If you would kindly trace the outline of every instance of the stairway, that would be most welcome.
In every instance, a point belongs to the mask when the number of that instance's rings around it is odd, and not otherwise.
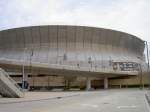
[[[10,77],[9,77],[8,73],[1,68],[0,69],[0,95],[4,97],[16,98],[20,98],[24,96],[23,92],[22,91],[22,90],[14,80]]]

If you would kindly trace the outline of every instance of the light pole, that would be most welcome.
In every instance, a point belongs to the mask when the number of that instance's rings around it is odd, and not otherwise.
[[[22,79],[22,87],[24,93],[25,85],[25,64],[24,66],[25,60],[25,52],[27,49],[28,48],[24,48],[23,54],[23,58],[22,71],[22,76],[23,74]]]
[[[143,89],[144,88],[143,79],[143,74],[141,64],[139,64],[139,69],[140,81],[140,89]]]
[[[31,52],[30,57],[30,73],[33,79],[33,87],[34,85],[34,78],[32,74],[32,59],[33,53],[33,49],[32,47],[30,54]]]
[[[147,56],[148,66],[148,71],[149,69],[149,50],[148,43],[149,42],[145,41],[146,47]]]

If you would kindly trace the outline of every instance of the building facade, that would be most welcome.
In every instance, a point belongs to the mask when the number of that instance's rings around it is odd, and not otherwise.
[[[24,74],[24,80],[29,83],[30,87],[35,88],[45,88],[49,89],[56,88],[66,88],[70,87],[87,88],[88,90],[92,87],[93,88],[100,88],[104,86],[104,88],[113,87],[123,87],[145,85],[150,85],[150,79],[148,75],[146,75],[146,66],[144,54],[144,49],[145,45],[144,41],[140,39],[133,35],[118,31],[107,29],[93,27],[79,26],[55,25],[50,25],[48,26],[38,26],[24,27],[11,29],[0,31],[0,67],[6,70],[18,83],[22,83],[22,74]]]

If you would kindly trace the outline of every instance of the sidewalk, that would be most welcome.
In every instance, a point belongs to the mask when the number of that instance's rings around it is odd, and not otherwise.
[[[27,92],[26,91],[25,96],[24,98],[1,98],[0,96],[0,104],[17,103],[26,102],[29,102],[43,100],[57,99],[59,98],[68,97],[75,96],[81,94],[78,92]]]

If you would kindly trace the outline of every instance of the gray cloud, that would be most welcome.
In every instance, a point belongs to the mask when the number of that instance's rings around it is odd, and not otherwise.
[[[150,41],[150,31],[149,33],[150,25],[150,12],[149,14],[150,6],[150,0],[113,0],[109,1],[103,0],[52,0],[1,0],[0,3],[0,30],[4,29],[23,26],[37,25],[52,24],[68,24],[79,25],[96,26],[101,27],[118,30],[130,33],[135,35],[139,37],[144,40]]]

